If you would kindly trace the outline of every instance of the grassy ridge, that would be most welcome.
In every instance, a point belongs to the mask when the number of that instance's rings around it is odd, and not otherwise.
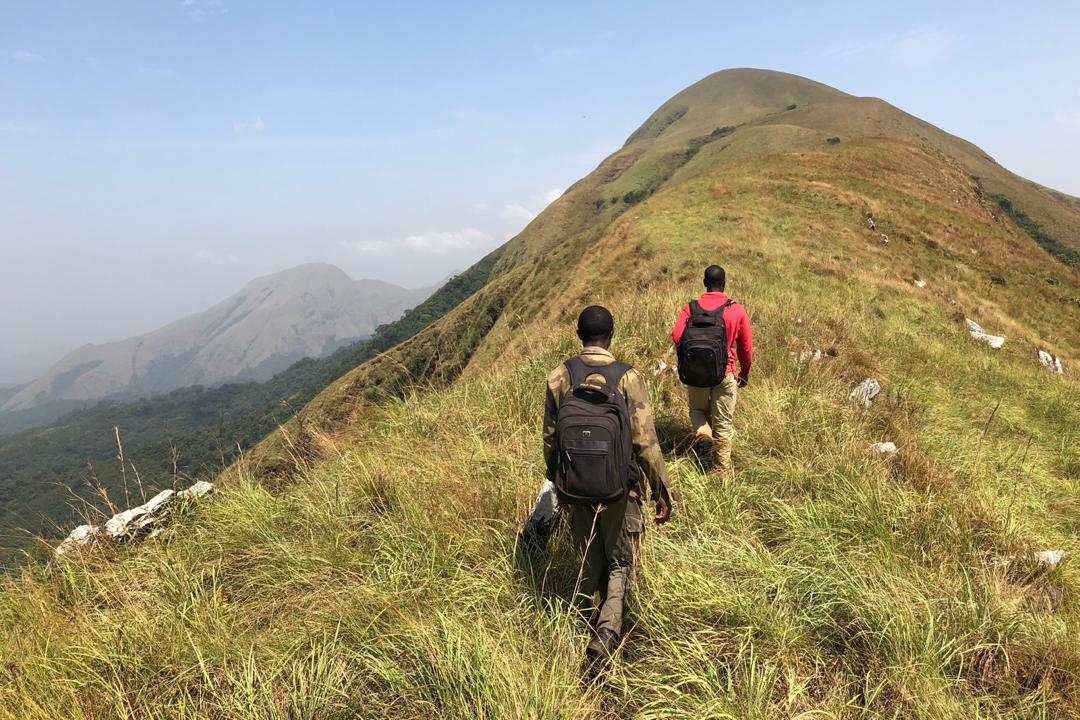
[[[939,309],[895,289],[881,298],[883,306],[924,312],[939,347],[913,359],[903,352],[911,333],[900,312],[883,320],[841,279],[821,287],[831,303],[796,320],[788,311],[795,294],[780,287],[765,291],[735,286],[752,309],[762,339],[761,364],[739,407],[738,483],[727,486],[680,452],[668,453],[679,498],[672,524],[649,536],[624,663],[603,688],[584,688],[577,679],[582,629],[566,602],[577,568],[565,536],[559,536],[551,556],[533,564],[515,549],[515,529],[539,478],[539,418],[545,372],[574,347],[569,331],[551,329],[516,368],[372,408],[366,426],[327,463],[298,469],[287,491],[271,495],[239,466],[227,493],[176,523],[155,545],[135,551],[105,552],[49,572],[27,570],[0,603],[0,627],[32,629],[7,635],[0,658],[13,671],[1,688],[9,717],[567,717],[792,717],[813,710],[835,717],[1067,717],[1080,706],[1075,608],[1069,601],[1054,614],[1039,608],[1039,598],[1078,589],[1071,568],[1041,576],[994,566],[988,558],[1052,545],[1074,549],[1073,514],[1061,514],[1063,472],[1080,462],[1070,441],[1080,432],[1076,382],[1039,374],[1021,358],[952,340],[958,329]],[[663,333],[686,288],[668,283],[614,306],[622,328],[616,350],[642,367],[664,351]],[[1033,433],[1062,441],[1060,453],[1018,453],[1018,439],[1004,420],[985,423],[1000,398],[999,418],[1009,418],[1040,402],[1057,402],[1057,412],[1029,425]],[[848,329],[837,358],[811,366],[790,361],[786,351],[801,348],[807,327],[840,322]],[[672,447],[686,429],[681,389],[668,377],[651,385],[664,441]],[[852,378],[863,376],[863,357],[880,358],[886,396],[867,413],[846,401]],[[902,454],[893,462],[870,457],[866,446],[879,439],[897,440]],[[969,404],[939,402],[953,396],[971,396]]]

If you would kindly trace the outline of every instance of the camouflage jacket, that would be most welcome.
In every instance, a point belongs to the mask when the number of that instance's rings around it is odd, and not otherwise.
[[[633,446],[643,478],[648,481],[651,498],[668,497],[668,479],[665,462],[659,445],[647,390],[643,377],[632,367],[620,380],[619,388],[626,400],[629,411]],[[543,432],[545,466],[550,470],[555,451],[557,410],[562,399],[571,389],[570,373],[563,363],[548,375]],[[616,361],[608,350],[596,347],[586,347],[579,356],[587,366],[604,366]]]

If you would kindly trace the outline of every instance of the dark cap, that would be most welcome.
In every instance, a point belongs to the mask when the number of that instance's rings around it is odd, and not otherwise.
[[[599,338],[613,335],[614,323],[613,318],[609,310],[602,306],[595,305],[585,308],[579,315],[577,323],[577,331],[580,338]]]

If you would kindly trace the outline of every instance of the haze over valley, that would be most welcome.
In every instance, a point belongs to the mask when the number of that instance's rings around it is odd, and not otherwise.
[[[372,334],[377,326],[397,319],[406,310],[423,301],[435,288],[409,290],[377,280],[352,280],[338,268],[327,264],[308,264],[252,280],[235,294],[201,313],[177,320],[151,333],[101,345],[87,345],[68,354],[42,376],[14,391],[0,391],[0,430],[10,432],[47,421],[70,409],[99,399],[148,397],[191,385],[215,386],[230,381],[265,381],[303,357],[321,357],[345,345]]]

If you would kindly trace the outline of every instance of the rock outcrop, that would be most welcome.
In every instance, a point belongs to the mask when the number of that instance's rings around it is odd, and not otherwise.
[[[1038,350],[1038,356],[1039,360],[1042,365],[1051,371],[1057,374],[1063,374],[1063,367],[1060,358],[1057,357],[1044,350]]]
[[[157,521],[170,503],[176,493],[172,490],[165,489],[143,504],[116,514],[105,523],[105,533],[112,539],[118,541],[130,539]]]
[[[965,319],[970,335],[977,340],[985,343],[994,349],[1000,349],[1004,344],[1006,339],[1002,336],[997,336],[986,333],[980,325],[971,319]]]
[[[881,390],[880,382],[873,378],[867,378],[854,388],[849,396],[851,400],[861,405],[866,408],[870,407]]]
[[[102,531],[102,527],[88,524],[84,524],[75,528],[69,535],[55,550],[56,556],[62,556],[76,551],[80,548],[91,543]]]
[[[870,448],[871,452],[878,455],[884,455],[888,456],[895,455],[898,451],[897,445],[890,441],[880,442],[872,444]]]
[[[163,529],[164,522],[174,506],[185,501],[202,498],[213,490],[213,484],[205,481],[198,481],[186,489],[176,492],[170,489],[163,490],[143,504],[115,514],[102,526],[87,524],[77,526],[54,551],[56,556],[68,555],[104,536],[113,542],[127,542],[147,536],[154,536]]]

